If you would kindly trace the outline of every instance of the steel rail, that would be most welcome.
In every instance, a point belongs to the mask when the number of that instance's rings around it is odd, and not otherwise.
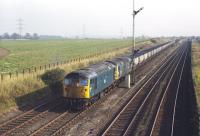
[[[38,136],[43,135],[40,133],[44,133],[44,131],[49,127],[58,122],[55,122],[62,118],[68,115],[70,113],[66,112],[62,114],[57,117],[49,122],[45,125],[41,127],[37,130],[35,131],[31,134],[29,135],[32,136]]]
[[[129,134],[131,129],[133,129],[132,127],[140,113],[141,113],[142,109],[144,109],[145,104],[147,101],[147,99],[150,99],[150,93],[145,99],[135,115],[134,116],[130,123],[126,129],[123,135],[124,136],[130,135]],[[178,60],[178,64],[180,61],[182,56],[181,54],[181,57],[176,60],[178,58],[174,58],[173,62],[170,63],[174,63],[172,65],[172,67],[169,63],[168,67],[166,67],[164,72],[162,73],[160,77],[154,85],[151,90],[153,91],[151,92],[152,94],[155,88],[157,84],[158,86],[158,82],[159,84],[161,80],[165,75],[164,75],[166,71],[166,75],[170,73],[170,71],[171,71],[175,68],[177,64],[176,63]]]
[[[3,134],[11,131],[17,127],[31,119],[40,114],[42,114],[38,111],[36,111],[42,108],[45,109],[45,108],[49,109],[48,108],[51,104],[57,102],[55,101],[59,101],[60,100],[56,99],[50,102],[46,102],[26,112],[20,115],[13,118],[12,119],[5,122],[0,125],[0,135],[4,135]],[[47,110],[42,111],[44,112]]]
[[[141,113],[143,107],[144,109],[144,105],[146,101],[147,98],[148,100],[147,96],[146,99],[145,99],[140,107],[137,112],[128,126],[123,135],[124,136],[128,135],[129,131],[131,130],[134,123],[136,119],[139,114],[140,113]],[[177,63],[175,63],[177,58],[174,58],[171,63],[173,63],[173,64],[171,67],[169,63],[169,65],[165,70],[160,77],[160,79],[159,78],[153,87],[152,90],[155,88],[156,84],[158,84],[160,80],[164,74],[166,72],[168,72],[169,74],[170,70],[173,70],[174,65],[175,67],[179,64],[175,65]],[[178,58],[177,62],[178,60],[178,64],[179,63],[183,54],[183,52],[180,58]],[[169,66],[170,68],[168,71]],[[150,100],[150,97],[149,98]]]
[[[32,121],[36,120],[43,117],[47,116],[47,115],[49,112],[49,110],[54,110],[52,109],[58,108],[56,107],[62,104],[62,102],[61,102],[59,103],[58,103],[50,108],[51,109],[47,109],[42,112],[38,114],[32,118],[26,121],[15,127],[14,127],[11,129],[2,134],[2,136],[10,135],[11,134],[24,126],[28,126],[27,125],[32,123]]]
[[[167,91],[169,88],[175,75],[176,70],[175,69],[171,77],[169,82],[168,83],[167,88],[166,86],[165,92],[162,98],[159,106],[157,111],[156,116],[154,120],[154,122],[150,132],[150,136],[153,136],[153,133],[155,129],[156,123],[158,119],[159,114],[162,106],[165,98],[166,98],[167,92]],[[178,66],[178,64],[176,68],[177,70]]]
[[[43,106],[49,103],[46,103],[48,102],[44,103],[28,111],[23,113],[24,114],[20,114],[19,116],[14,117],[11,119],[7,121],[2,123],[1,125],[0,123],[0,128],[12,122],[13,121],[17,120],[19,118],[23,117],[23,116],[28,114]]]
[[[184,67],[185,69],[185,64],[188,54],[187,52],[185,57],[183,66],[181,70],[181,74],[179,79],[178,86],[176,94],[174,107],[173,112],[173,116],[171,128],[171,136],[173,136],[174,132],[175,118],[176,113],[177,101],[179,93],[180,85],[181,85],[181,81],[183,73]]]

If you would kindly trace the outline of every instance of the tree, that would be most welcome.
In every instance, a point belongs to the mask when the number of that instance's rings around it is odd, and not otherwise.
[[[8,33],[4,33],[2,37],[2,39],[9,39],[10,37]]]
[[[153,43],[156,43],[157,42],[156,39],[151,39],[149,40]]]
[[[20,37],[20,35],[16,33],[14,33],[9,37],[12,39],[19,39]]]
[[[53,94],[60,95],[62,93],[63,87],[63,83],[65,72],[64,70],[57,68],[55,69],[46,71],[42,76],[41,74],[41,78],[44,83],[49,86],[49,87],[53,93]]]
[[[26,39],[32,39],[32,37],[30,33],[26,33],[24,37]]]
[[[32,38],[36,40],[37,39],[39,39],[39,37],[37,33],[34,33],[32,37]]]

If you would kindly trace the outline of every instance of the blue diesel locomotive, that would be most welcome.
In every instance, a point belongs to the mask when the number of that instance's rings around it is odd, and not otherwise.
[[[107,61],[93,65],[89,67],[72,72],[65,76],[64,83],[64,89],[63,96],[67,98],[71,105],[75,107],[79,106],[82,107],[85,105],[89,104],[102,96],[104,92],[112,88],[122,80],[124,76],[130,72],[132,67],[131,65],[131,61],[132,59],[128,57],[120,57],[112,60]]]

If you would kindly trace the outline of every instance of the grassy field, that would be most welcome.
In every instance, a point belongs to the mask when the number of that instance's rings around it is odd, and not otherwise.
[[[195,89],[198,103],[199,109],[200,107],[200,42],[193,42],[192,49],[192,58],[193,72],[193,76],[195,85]]]
[[[54,63],[58,61],[67,60],[72,58],[84,56],[98,52],[109,50],[111,50],[115,48],[131,45],[131,40],[126,40],[128,39],[122,40],[113,39],[103,40],[97,39],[95,40],[46,40],[30,41],[32,40],[24,41],[0,41],[0,48],[4,48],[9,50],[10,54],[6,57],[0,58],[0,72],[3,73],[11,72],[20,71],[25,68],[29,68],[35,66],[43,65],[45,64]]]

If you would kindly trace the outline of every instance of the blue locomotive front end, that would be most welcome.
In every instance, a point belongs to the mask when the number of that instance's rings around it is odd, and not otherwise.
[[[71,106],[76,107],[80,106],[81,108],[86,102],[87,104],[88,99],[90,99],[90,79],[84,74],[79,71],[75,71],[77,72],[73,72],[65,76],[64,82],[64,86],[63,95]]]
[[[99,97],[101,93],[102,92],[108,87],[112,85],[115,80],[114,76],[115,70],[115,66],[112,64],[106,62],[91,66],[87,68],[76,71],[73,72],[65,76],[64,83],[64,87],[63,96],[69,101],[70,105],[74,106],[75,107],[81,107],[84,105],[86,105]]]

